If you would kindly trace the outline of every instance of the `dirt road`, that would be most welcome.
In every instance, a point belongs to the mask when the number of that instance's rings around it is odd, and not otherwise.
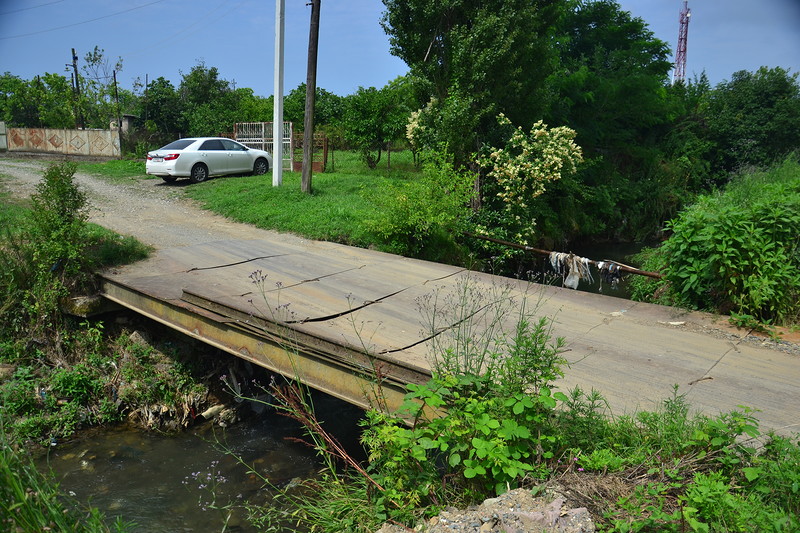
[[[277,239],[283,242],[302,242],[303,239],[290,235],[258,229],[248,225],[236,223],[200,208],[184,195],[185,179],[173,184],[167,184],[159,179],[147,179],[143,176],[122,181],[117,180],[113,182],[79,172],[75,177],[76,184],[86,193],[91,207],[89,220],[124,235],[130,235],[159,249],[227,239],[255,239],[266,238]],[[26,198],[33,194],[49,161],[0,157],[0,188],[19,198]]]

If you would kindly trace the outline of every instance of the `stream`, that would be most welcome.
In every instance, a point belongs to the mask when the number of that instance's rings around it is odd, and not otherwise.
[[[284,486],[294,480],[311,476],[320,466],[312,449],[299,442],[286,441],[286,437],[302,437],[302,432],[294,421],[270,411],[249,417],[225,430],[209,422],[177,435],[150,433],[124,426],[82,432],[78,440],[54,445],[38,463],[40,470],[52,470],[63,494],[67,493],[83,504],[98,508],[106,517],[109,525],[117,516],[126,522],[136,522],[131,532],[211,532],[224,530],[228,532],[247,533],[258,531],[246,521],[246,514],[241,505],[245,500],[258,505],[269,505],[271,493],[263,487],[261,475],[277,486]],[[323,412],[338,413],[336,425],[354,434],[360,411],[333,398],[327,397],[316,401]],[[236,460],[233,455],[240,457],[258,476]]]

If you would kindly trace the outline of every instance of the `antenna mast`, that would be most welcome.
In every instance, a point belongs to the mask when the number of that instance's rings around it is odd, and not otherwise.
[[[679,33],[675,56],[675,67],[673,73],[673,84],[678,81],[683,82],[685,78],[685,74],[687,54],[687,48],[688,28],[691,11],[688,7],[688,0],[684,0],[682,9],[679,15]]]

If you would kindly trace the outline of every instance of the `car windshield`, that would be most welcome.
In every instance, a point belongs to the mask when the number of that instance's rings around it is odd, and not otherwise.
[[[195,139],[179,139],[168,144],[159,149],[162,150],[178,150],[183,149],[187,147],[195,141]]]

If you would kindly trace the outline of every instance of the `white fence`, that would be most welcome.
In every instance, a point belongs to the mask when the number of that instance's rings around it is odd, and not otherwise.
[[[39,128],[7,128],[6,138],[8,151],[18,151],[104,157],[120,157],[120,143],[118,130],[78,130]]]
[[[273,122],[251,122],[249,123],[236,123],[234,126],[234,139],[239,142],[249,147],[265,150],[274,155],[273,142]],[[283,127],[283,170],[291,170],[293,166],[293,157],[292,142],[293,126],[291,122],[284,122]]]
[[[8,147],[7,140],[7,134],[5,122],[0,121],[0,151],[6,151]]]

